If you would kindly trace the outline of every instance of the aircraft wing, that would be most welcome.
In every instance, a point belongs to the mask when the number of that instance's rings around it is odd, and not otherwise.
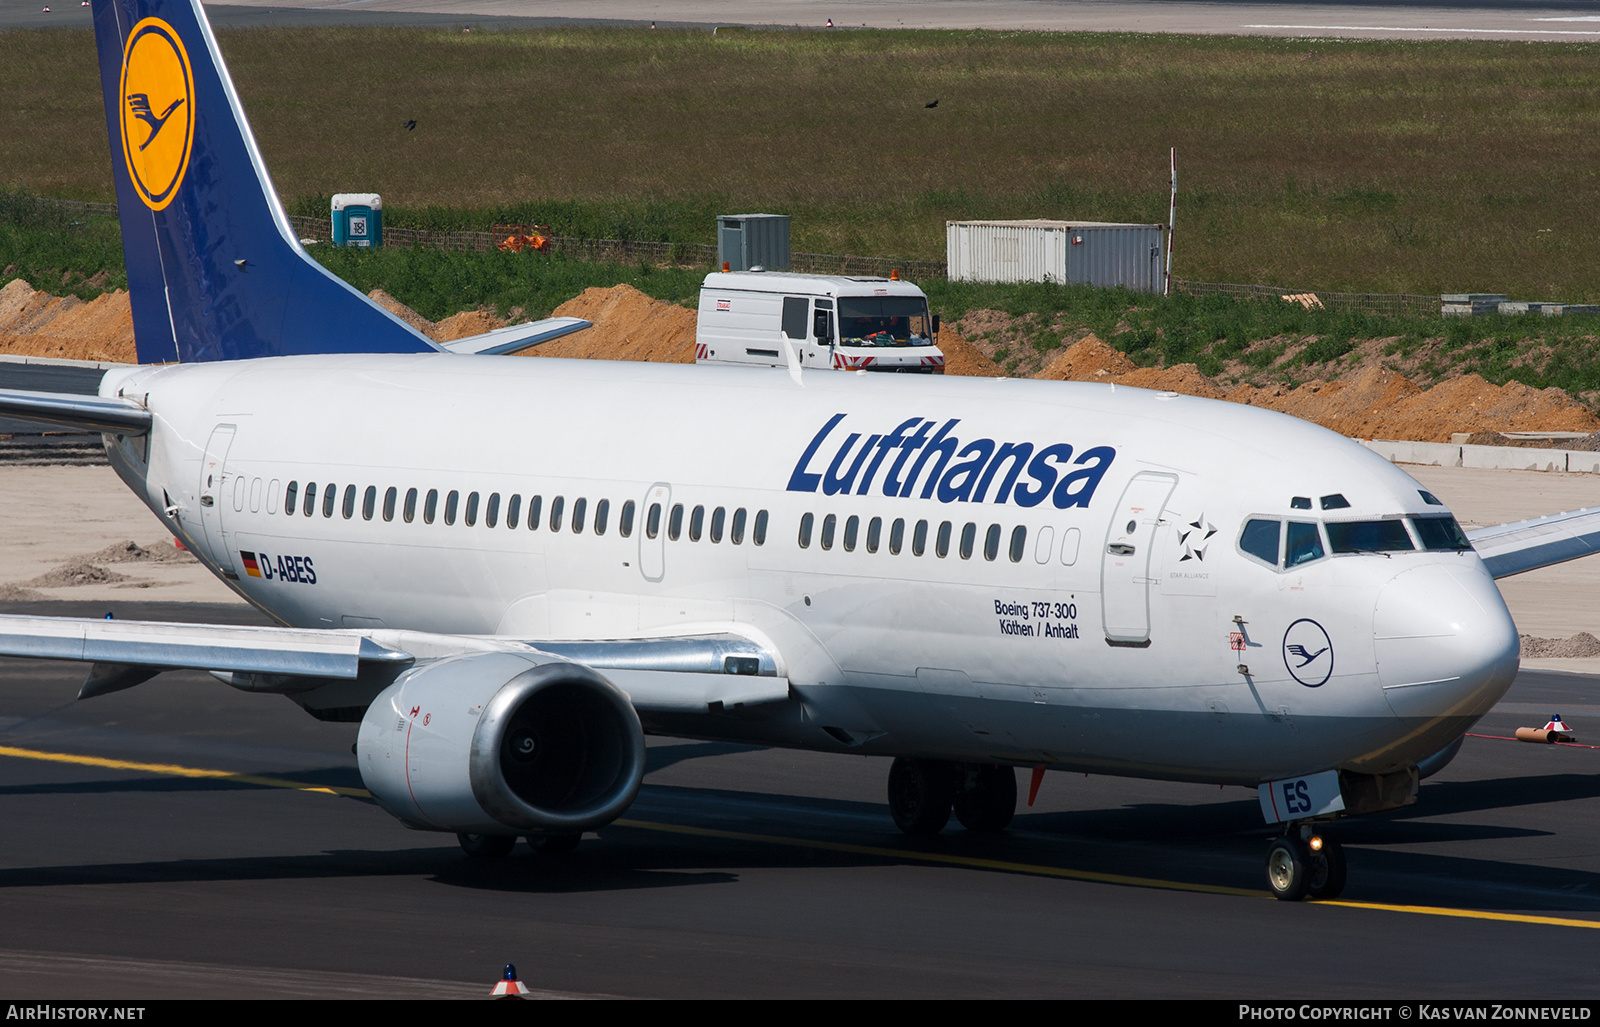
[[[19,390],[0,390],[0,415],[18,419],[94,432],[139,435],[149,431],[152,416],[147,409],[129,400],[68,393],[39,392]]]
[[[478,335],[438,344],[445,350],[453,353],[483,355],[501,355],[513,353],[592,327],[592,322],[574,317],[554,317],[538,321],[515,325]]]
[[[1600,552],[1600,506],[1470,530],[1466,534],[1492,575],[1496,579],[1579,558]]]
[[[136,685],[167,669],[201,669],[246,690],[294,693],[336,681],[373,680],[373,694],[414,663],[473,653],[503,651],[540,654],[596,669],[625,692],[638,710],[649,712],[690,712],[782,701],[790,694],[774,653],[757,643],[734,634],[574,642],[533,642],[489,636],[458,636],[396,630],[311,629],[0,615],[0,655],[89,662],[94,664],[78,698],[87,698]]]

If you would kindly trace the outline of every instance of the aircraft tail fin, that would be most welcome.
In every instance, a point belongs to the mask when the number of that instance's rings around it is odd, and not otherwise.
[[[202,361],[318,353],[435,351],[439,347],[312,260],[300,246],[273,187],[199,0],[93,0],[92,7],[139,362]]]

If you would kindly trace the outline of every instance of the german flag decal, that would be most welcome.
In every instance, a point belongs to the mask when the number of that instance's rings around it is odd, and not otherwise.
[[[260,578],[262,575],[255,554],[247,551],[239,551],[248,576]]]

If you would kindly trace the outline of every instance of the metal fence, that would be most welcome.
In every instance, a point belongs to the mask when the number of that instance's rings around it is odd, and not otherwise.
[[[1173,291],[1195,296],[1220,294],[1242,299],[1284,301],[1331,309],[1342,309],[1392,315],[1400,314],[1438,316],[1441,309],[1440,297],[1435,295],[1350,293],[1302,290],[1259,285],[1191,282],[1174,279],[1172,285]]]

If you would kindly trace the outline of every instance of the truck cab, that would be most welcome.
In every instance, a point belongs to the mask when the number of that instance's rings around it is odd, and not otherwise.
[[[944,374],[944,356],[935,344],[939,320],[929,312],[926,295],[911,283],[892,278],[800,274],[754,270],[707,274],[700,293],[696,340],[696,363],[788,366],[784,346],[792,347],[802,367],[885,372]]]

